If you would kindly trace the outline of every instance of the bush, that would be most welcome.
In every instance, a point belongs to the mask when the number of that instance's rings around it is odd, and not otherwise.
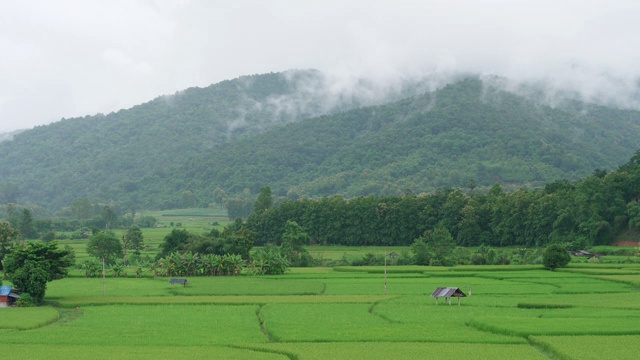
[[[142,228],[152,228],[156,226],[157,220],[155,217],[151,216],[143,216],[142,218],[138,220],[137,225]]]
[[[384,265],[384,256],[382,255],[377,255],[372,253],[368,253],[361,258],[363,259],[355,260],[353,261],[352,265],[355,266],[377,266]]]
[[[568,252],[564,246],[557,244],[553,244],[548,246],[545,250],[543,254],[543,265],[553,271],[557,268],[564,267],[572,260]]]
[[[23,293],[16,303],[16,306],[21,307],[35,307],[37,304],[34,298],[28,293]]]

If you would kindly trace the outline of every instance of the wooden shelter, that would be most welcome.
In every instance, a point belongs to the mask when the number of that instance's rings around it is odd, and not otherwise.
[[[186,278],[170,278],[169,283],[175,286],[175,284],[182,284],[184,288],[188,282]]]
[[[458,297],[458,305],[460,305],[460,298],[466,296],[459,288],[455,287],[439,287],[429,296],[436,299],[436,304],[438,304],[438,298],[445,298],[445,303],[451,304],[451,297]]]

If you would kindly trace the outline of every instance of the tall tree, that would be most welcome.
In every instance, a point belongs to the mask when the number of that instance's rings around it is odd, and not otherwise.
[[[34,234],[33,222],[33,218],[30,210],[26,208],[22,210],[19,223],[20,234],[22,239],[32,238]]]
[[[293,266],[309,266],[308,262],[309,258],[308,253],[304,247],[304,245],[308,245],[310,237],[296,221],[288,221],[285,226],[285,230],[282,236],[282,251],[287,261]]]
[[[144,248],[144,238],[142,232],[138,226],[134,225],[128,229],[126,235],[125,233],[125,238],[129,244],[129,248],[134,251],[134,255],[140,255],[140,251]]]
[[[162,243],[160,245],[160,252],[157,256],[158,259],[165,257],[174,252],[181,250],[186,245],[187,245],[192,235],[185,229],[179,230],[174,228],[169,234],[165,236]]]
[[[104,262],[108,263],[112,262],[115,258],[123,255],[122,245],[117,237],[111,232],[103,231],[91,236],[87,245],[87,253],[92,256],[102,260]]]
[[[0,270],[2,270],[2,261],[7,254],[9,253],[15,242],[19,239],[20,235],[8,222],[0,221]]]
[[[254,212],[259,215],[263,213],[273,205],[273,200],[271,190],[269,186],[265,186],[261,188],[261,189],[257,199],[254,205]]]
[[[105,223],[105,230],[108,230],[114,227],[116,222],[117,222],[118,217],[114,210],[109,206],[104,206],[102,212],[102,216],[103,220]]]

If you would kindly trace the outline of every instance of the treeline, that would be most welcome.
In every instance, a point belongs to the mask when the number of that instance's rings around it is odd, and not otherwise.
[[[43,215],[44,209],[25,205],[8,204],[0,208],[0,219],[5,219],[14,229],[18,230],[21,239],[40,239],[46,241],[71,238],[75,239],[86,238],[91,234],[105,229],[126,228],[134,225],[141,228],[150,228],[155,226],[157,219],[152,216],[137,216],[134,209],[125,214],[116,203],[105,204],[85,198],[75,199],[72,205],[61,209],[55,217]],[[69,236],[61,232],[73,232]]]
[[[629,162],[611,173],[597,169],[594,174],[576,182],[560,180],[548,184],[542,189],[522,189],[508,193],[497,183],[486,192],[476,191],[472,180],[467,189],[442,189],[426,195],[372,196],[347,199],[336,196],[319,199],[286,200],[276,206],[252,214],[247,221],[250,229],[256,233],[256,246],[279,241],[287,221],[296,221],[310,237],[312,243],[320,244],[357,246],[380,245],[406,246],[435,228],[445,228],[459,246],[508,246],[541,247],[551,243],[571,243],[578,247],[611,243],[617,236],[630,229],[636,229],[640,224],[640,150]]]

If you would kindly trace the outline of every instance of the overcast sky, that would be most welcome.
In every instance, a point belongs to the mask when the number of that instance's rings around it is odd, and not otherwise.
[[[404,1],[294,0],[288,1],[138,0],[0,0],[0,131],[28,128],[66,118],[115,111],[193,86],[203,86],[244,75],[298,69],[314,68],[343,77],[372,76],[381,82],[427,73],[467,71],[505,76],[517,80],[548,80],[554,87],[574,89],[587,98],[618,100],[622,104],[639,99],[637,82],[640,75],[640,1],[537,0],[527,1],[442,0]]]

